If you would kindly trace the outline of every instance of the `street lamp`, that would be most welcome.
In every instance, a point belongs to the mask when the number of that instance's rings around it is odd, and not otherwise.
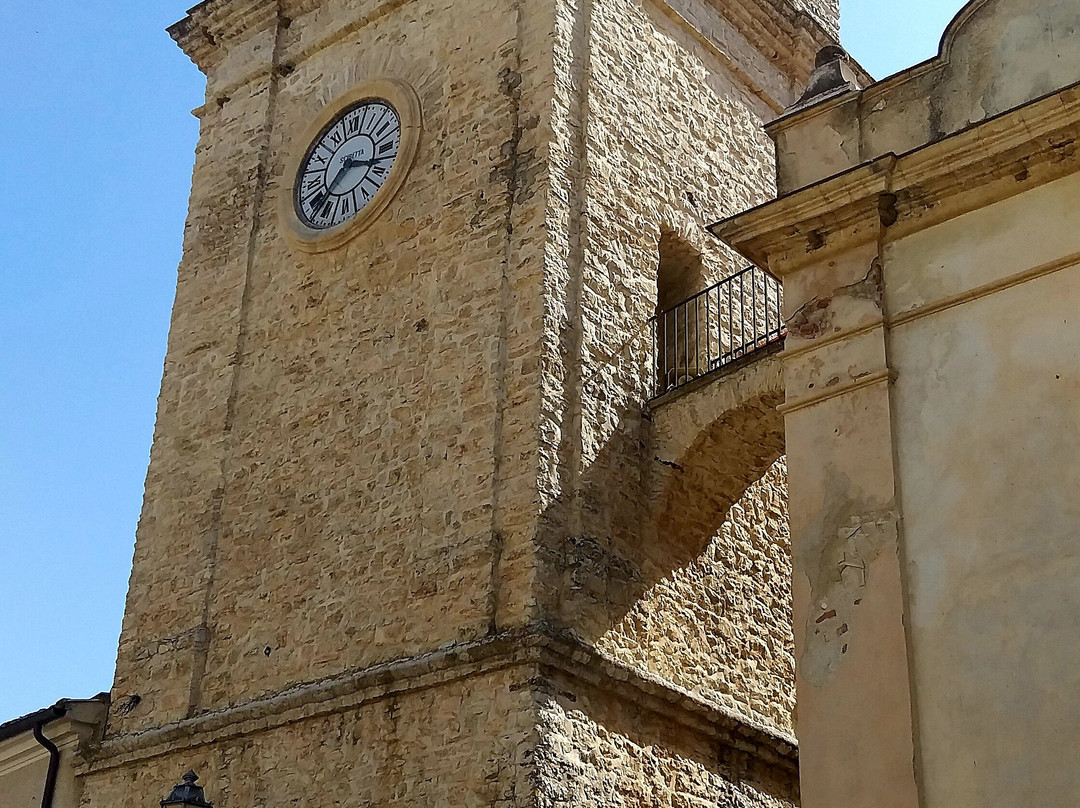
[[[160,802],[161,808],[172,806],[176,808],[212,808],[212,804],[205,800],[203,787],[195,784],[200,777],[193,771],[188,771],[183,777],[183,782],[175,787],[167,798]]]

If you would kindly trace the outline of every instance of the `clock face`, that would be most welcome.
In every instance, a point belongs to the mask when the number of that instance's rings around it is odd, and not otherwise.
[[[388,178],[401,148],[401,120],[395,108],[386,100],[366,99],[344,109],[318,135],[301,162],[295,186],[294,202],[297,215],[304,224],[315,230],[328,230],[339,226],[357,216],[372,200]]]

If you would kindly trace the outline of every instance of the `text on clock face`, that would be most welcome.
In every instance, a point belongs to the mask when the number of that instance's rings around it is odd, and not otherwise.
[[[298,216],[309,227],[320,230],[336,227],[351,219],[367,206],[388,178],[401,145],[401,126],[399,114],[388,102],[381,100],[364,100],[342,111],[322,130],[308,150],[300,167],[296,185],[295,204]]]

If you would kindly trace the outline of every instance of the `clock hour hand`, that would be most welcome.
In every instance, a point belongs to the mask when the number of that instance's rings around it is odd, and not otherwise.
[[[347,158],[342,167],[337,173],[327,190],[327,195],[331,194],[345,175],[354,165],[352,158]]]
[[[368,160],[361,160],[351,157],[347,158],[324,193],[311,201],[312,207],[316,210],[322,206],[334,191],[340,182],[351,169],[357,167],[371,167],[381,162],[388,160],[393,159],[393,156],[386,156],[382,157],[378,157]]]
[[[312,208],[318,211],[334,191],[339,183],[347,172],[357,163],[351,157],[346,159],[325,192],[313,198],[311,201]]]

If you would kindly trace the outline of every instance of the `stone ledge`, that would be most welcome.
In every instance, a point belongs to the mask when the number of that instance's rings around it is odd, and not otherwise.
[[[514,667],[552,668],[571,678],[601,688],[630,703],[662,715],[708,737],[759,758],[762,762],[793,772],[797,769],[797,742],[793,737],[734,711],[716,706],[669,682],[607,658],[575,636],[539,623],[528,627],[454,645],[414,657],[395,660],[315,682],[298,685],[280,693],[179,721],[162,727],[112,739],[87,751],[77,769],[83,776],[135,762],[258,733],[311,718],[343,712],[390,697]]]

